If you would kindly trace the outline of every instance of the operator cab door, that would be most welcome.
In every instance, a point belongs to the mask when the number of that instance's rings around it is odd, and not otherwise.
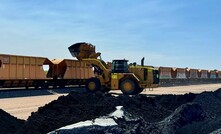
[[[120,80],[124,75],[124,73],[128,73],[129,72],[128,65],[128,60],[114,60],[112,61],[111,72],[111,89],[117,89],[115,90],[119,89]]]
[[[157,70],[153,70],[153,84],[159,84],[159,80],[160,82],[159,77],[159,71]]]

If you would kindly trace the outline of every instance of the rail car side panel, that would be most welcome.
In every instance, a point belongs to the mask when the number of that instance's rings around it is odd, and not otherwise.
[[[186,75],[186,69],[184,68],[176,68],[174,71],[176,75],[175,79],[186,79],[187,78]]]
[[[24,73],[24,79],[30,79],[30,66],[28,65],[24,65],[25,70]]]
[[[189,76],[190,79],[195,79],[199,78],[199,70],[195,69],[190,69],[189,72],[190,75]]]
[[[200,78],[205,78],[203,79],[207,78],[206,79],[210,77],[208,77],[209,73],[208,75],[208,70],[201,70],[200,73]]]
[[[167,67],[161,67],[159,68],[160,72],[160,79],[172,79],[172,73],[171,75],[172,69],[173,68]]]
[[[216,79],[217,77],[217,72],[215,71],[210,71],[210,79]]]
[[[46,75],[43,69],[43,65],[47,58],[37,57],[20,56],[14,55],[10,55],[0,54],[1,65],[0,70],[0,79],[4,80],[5,79],[14,79],[12,80],[21,79],[45,79],[46,77]]]
[[[19,79],[23,79],[24,77],[24,66],[22,64],[18,64],[16,70],[17,68],[16,74],[16,78]]]

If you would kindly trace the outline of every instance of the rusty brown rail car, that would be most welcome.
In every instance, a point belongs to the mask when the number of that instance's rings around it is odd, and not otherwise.
[[[39,88],[39,87],[43,88],[47,88],[51,86],[55,88],[56,87],[63,87],[73,85],[84,85],[86,80],[87,79],[93,77],[93,72],[92,68],[86,65],[86,63],[77,61],[78,60],[72,60],[64,59],[60,60],[56,59],[52,60],[47,59],[49,58],[41,57],[21,56],[15,55],[0,54],[0,87],[4,88],[23,87],[29,88],[30,87]],[[48,71],[44,70],[44,67],[48,68]]]
[[[186,68],[181,68],[163,67],[159,67],[160,83],[161,86],[167,85],[171,86],[172,85],[184,85],[189,84],[189,85],[193,84],[216,83],[221,83],[221,71],[215,70],[194,69]]]

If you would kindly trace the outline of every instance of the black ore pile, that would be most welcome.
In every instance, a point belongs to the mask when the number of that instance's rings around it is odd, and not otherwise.
[[[206,134],[213,132],[213,131],[221,129],[221,89],[216,90],[218,91],[212,92],[204,92],[197,96],[193,102],[194,103],[201,105],[201,106],[206,114],[206,118],[203,121],[199,122],[195,122],[191,124],[186,125],[186,126],[179,130],[179,133],[187,134],[187,133]]]
[[[205,92],[198,95],[196,94],[174,95],[166,95],[151,97],[142,94],[133,96],[129,96],[121,95],[116,97],[109,94],[95,93],[97,94],[81,93],[72,92],[67,96],[63,96],[41,108],[30,116],[25,124],[21,123],[22,127],[16,133],[40,133],[47,133],[55,130],[61,127],[72,124],[77,123],[81,121],[92,120],[99,117],[108,115],[116,110],[115,106],[123,106],[126,116],[121,119],[115,119],[115,121],[118,125],[113,127],[101,128],[94,127],[92,128],[87,128],[87,131],[94,133],[124,133],[143,134],[147,133],[154,134],[169,134],[182,133],[188,134],[196,133],[203,134],[212,133],[214,134],[220,132],[221,128],[221,88],[214,92]],[[79,128],[80,132],[84,132],[83,128]]]
[[[14,132],[18,131],[19,128],[24,125],[25,121],[24,120],[20,120],[12,116],[1,109],[0,110],[0,134],[14,133]]]
[[[24,126],[19,132],[20,133],[30,133],[28,134],[35,133],[46,133],[54,130],[63,126],[68,125],[82,121],[93,119],[102,116],[109,114],[115,110],[116,102],[117,104],[117,99],[109,94],[105,95],[100,93],[95,94],[83,93],[78,93],[74,92],[66,96],[59,97],[59,99],[51,102],[43,107],[39,108],[39,109],[36,113],[32,113],[31,117],[28,118],[27,122]]]
[[[94,94],[86,93],[79,93],[73,92],[66,96],[60,97],[59,99],[48,104],[43,107],[39,108],[39,110],[35,113],[33,113],[24,126],[18,133],[46,133],[54,130],[63,126],[87,120],[91,120],[111,113],[114,111],[116,106],[123,106],[126,112],[131,115],[135,118],[141,120],[137,122],[142,122],[143,126],[145,126],[145,122],[151,122],[149,123],[160,121],[172,114],[175,109],[179,106],[183,104],[187,103],[193,100],[195,96],[191,94],[186,95],[182,96],[171,95],[167,97],[168,96],[162,96],[154,98],[152,97],[148,97],[145,95],[128,96],[122,95],[116,97],[109,94],[104,94],[98,93]],[[127,131],[128,127],[127,124],[130,122],[125,123],[124,121],[118,121],[121,125],[123,130]]]

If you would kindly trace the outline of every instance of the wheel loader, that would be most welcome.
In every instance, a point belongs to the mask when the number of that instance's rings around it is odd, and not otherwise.
[[[153,67],[151,66],[144,66],[143,63],[143,58],[141,65],[137,65],[133,64],[132,65],[128,65],[128,60],[122,59],[117,60],[113,60],[111,64],[107,64],[100,58],[101,54],[102,53],[96,52],[95,51],[95,46],[89,43],[81,42],[72,45],[68,48],[73,57],[76,57],[79,61],[83,61],[85,62],[92,67],[94,71],[95,77],[87,79],[86,84],[86,90],[93,93],[99,91],[103,92],[107,92],[111,90],[119,90],[119,89],[124,93],[122,94],[132,95],[141,93],[145,88],[153,88],[158,86],[159,82],[159,71]]]

